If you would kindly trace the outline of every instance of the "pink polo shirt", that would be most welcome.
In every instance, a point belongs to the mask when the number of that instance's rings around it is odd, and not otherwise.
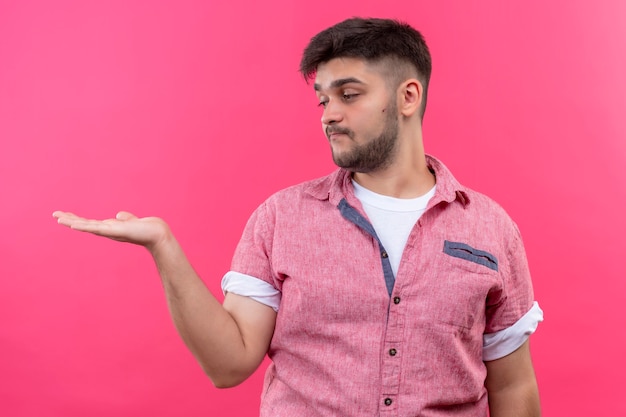
[[[395,278],[385,251],[354,193],[349,172],[340,169],[329,176],[282,190],[265,201],[250,218],[234,256],[231,270],[263,280],[282,293],[275,329],[268,354],[272,360],[266,374],[260,416],[486,416],[488,407],[484,384],[486,369],[483,360],[483,335],[509,328],[530,310],[533,304],[532,286],[522,241],[517,227],[501,207],[485,196],[460,185],[442,163],[428,156],[429,166],[436,176],[436,192],[410,234]]]

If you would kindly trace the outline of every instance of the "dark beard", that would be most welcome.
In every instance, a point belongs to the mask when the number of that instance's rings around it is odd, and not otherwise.
[[[336,165],[353,172],[366,173],[384,169],[390,166],[394,160],[398,133],[397,108],[394,101],[388,108],[383,132],[376,138],[371,140],[366,143],[355,146],[352,150],[341,155],[336,155],[333,151],[333,159]],[[354,137],[351,131],[348,135],[352,138]]]

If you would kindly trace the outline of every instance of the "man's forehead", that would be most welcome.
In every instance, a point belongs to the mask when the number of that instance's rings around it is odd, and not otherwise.
[[[371,82],[372,78],[379,76],[378,71],[375,71],[371,64],[362,59],[345,57],[346,58],[335,58],[326,62],[319,64],[316,71],[314,85],[314,90],[319,91],[325,89],[340,87],[348,83],[367,84]]]

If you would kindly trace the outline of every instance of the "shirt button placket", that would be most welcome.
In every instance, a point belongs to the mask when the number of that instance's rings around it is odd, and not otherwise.
[[[402,360],[401,356],[404,330],[404,312],[398,304],[400,303],[400,295],[395,295],[390,300],[389,313],[385,340],[386,350],[385,350],[382,364],[383,368],[383,389],[380,399],[380,416],[395,416],[398,408],[397,397],[399,393],[401,381],[400,374]]]

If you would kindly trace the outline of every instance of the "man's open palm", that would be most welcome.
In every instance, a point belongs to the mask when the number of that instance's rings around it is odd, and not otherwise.
[[[115,218],[103,220],[95,220],[83,218],[68,212],[57,211],[53,213],[53,217],[57,218],[59,224],[64,225],[72,229],[106,237],[114,240],[131,243],[144,246],[151,250],[156,245],[167,235],[168,227],[164,221],[156,217],[139,218],[132,214],[124,211],[118,213]]]

